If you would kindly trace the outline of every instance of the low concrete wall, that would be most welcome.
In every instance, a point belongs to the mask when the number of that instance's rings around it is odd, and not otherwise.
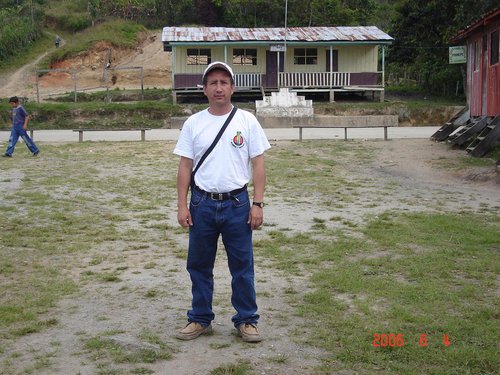
[[[184,116],[186,117],[171,117],[164,120],[164,128],[171,129],[178,129],[182,128],[183,125],[186,120],[187,120],[188,116]]]

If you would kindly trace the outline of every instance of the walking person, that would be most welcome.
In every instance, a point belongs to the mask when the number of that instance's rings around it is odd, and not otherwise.
[[[218,239],[221,235],[227,255],[231,279],[232,294],[231,301],[236,313],[231,319],[243,342],[260,342],[261,338],[257,325],[259,319],[254,282],[254,268],[252,238],[252,231],[263,224],[265,176],[264,152],[271,147],[261,126],[253,114],[236,108],[232,104],[231,99],[234,92],[234,73],[226,63],[215,62],[208,65],[203,74],[203,91],[208,100],[208,108],[189,117],[184,124],[174,151],[180,158],[177,180],[178,204],[178,222],[183,227],[189,227],[189,238],[187,268],[192,284],[192,307],[187,313],[188,324],[177,333],[176,337],[183,340],[190,340],[212,332],[211,322],[216,318],[212,308],[214,286],[213,271],[216,256]],[[247,185],[252,180],[253,184],[253,203],[250,199]],[[190,186],[191,192],[189,208],[187,199]]]
[[[54,40],[55,47],[58,48],[60,44],[61,39],[60,38],[58,35],[55,35]]]
[[[29,120],[29,116],[27,112],[24,108],[19,102],[18,96],[14,96],[9,99],[9,103],[12,108],[12,128],[7,149],[4,155],[6,157],[12,157],[17,142],[20,136],[24,141],[29,150],[32,152],[33,156],[37,156],[39,153],[39,149],[32,140],[27,133],[27,128]]]

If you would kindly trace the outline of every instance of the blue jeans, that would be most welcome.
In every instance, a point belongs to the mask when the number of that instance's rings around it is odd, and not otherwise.
[[[11,133],[7,149],[5,153],[7,155],[12,155],[19,138],[20,136],[24,141],[29,150],[34,154],[39,152],[38,148],[33,141],[28,135],[26,131],[22,126],[14,126],[11,131]]]
[[[190,228],[187,267],[192,283],[192,309],[188,311],[188,321],[197,322],[205,326],[209,325],[215,316],[212,310],[213,291],[214,289],[213,270],[216,257],[218,237],[221,235],[227,253],[228,265],[232,278],[232,295],[231,302],[237,313],[231,318],[236,328],[243,323],[256,324],[259,318],[257,311],[256,296],[254,284],[254,268],[251,226],[247,224],[250,207],[249,195],[246,190],[227,200],[221,201],[212,200],[204,194],[192,189],[190,208],[193,224]]]

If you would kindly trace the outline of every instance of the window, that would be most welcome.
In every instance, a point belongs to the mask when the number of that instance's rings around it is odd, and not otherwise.
[[[187,65],[207,65],[211,63],[211,50],[209,49],[187,49]]]
[[[233,49],[233,65],[248,66],[253,66],[257,65],[257,49],[235,49],[237,48]]]
[[[490,40],[490,66],[498,63],[499,61],[500,40],[499,39],[499,30],[494,31],[496,32],[491,33]]]
[[[316,65],[318,60],[317,55],[317,49],[315,48],[295,48],[294,51],[294,64],[297,65]]]

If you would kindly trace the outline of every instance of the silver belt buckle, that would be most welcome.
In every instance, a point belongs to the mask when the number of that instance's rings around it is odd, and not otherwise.
[[[223,200],[223,194],[221,193],[217,194],[219,195],[219,200]]]

